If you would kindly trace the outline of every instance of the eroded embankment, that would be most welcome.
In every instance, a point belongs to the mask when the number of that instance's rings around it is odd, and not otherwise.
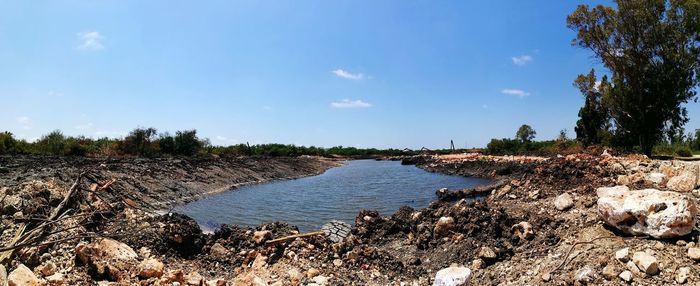
[[[0,187],[9,187],[34,180],[45,181],[50,179],[62,185],[70,185],[80,172],[85,172],[85,179],[92,182],[115,180],[110,186],[110,191],[132,200],[147,209],[164,209],[180,203],[187,202],[206,195],[231,189],[241,185],[296,178],[319,174],[332,167],[340,165],[338,161],[316,157],[208,157],[170,158],[113,158],[58,157],[38,156],[0,156]]]

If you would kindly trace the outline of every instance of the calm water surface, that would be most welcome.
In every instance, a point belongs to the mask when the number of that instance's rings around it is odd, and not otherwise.
[[[347,162],[344,166],[330,169],[321,175],[292,180],[245,186],[235,190],[214,195],[179,207],[175,210],[184,213],[194,218],[206,229],[212,229],[223,223],[253,226],[272,221],[285,221],[299,227],[301,231],[317,230],[325,223],[333,219],[340,220],[353,224],[360,209],[376,209],[383,215],[390,215],[402,206],[407,205],[417,209],[427,207],[431,201],[436,199],[435,191],[443,187],[454,189],[470,187],[491,182],[484,179],[445,175],[427,172],[414,166],[406,166],[397,161],[355,160]]]

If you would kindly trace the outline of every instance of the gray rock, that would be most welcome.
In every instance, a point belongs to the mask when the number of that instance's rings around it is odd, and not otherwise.
[[[597,205],[599,216],[609,225],[629,234],[636,235],[647,235],[657,238],[671,238],[686,235],[692,231],[698,210],[694,200],[680,193],[650,189],[631,191],[625,185],[615,187],[605,187],[597,189],[598,200]]]
[[[593,279],[593,271],[590,266],[585,266],[577,271],[576,270],[575,277],[576,281],[580,282],[585,284],[591,282]]]
[[[682,267],[680,268],[679,268],[676,274],[676,278],[675,279],[677,283],[682,284],[686,283],[690,273],[690,268],[688,267]]]
[[[629,261],[629,249],[630,248],[626,247],[615,252],[615,258],[619,261],[625,263],[628,261]]]
[[[645,180],[647,183],[659,186],[661,186],[665,179],[666,179],[666,175],[662,173],[657,172],[654,172],[650,173],[645,176]]]
[[[696,261],[700,261],[700,248],[694,247],[689,247],[687,253],[688,257]]]
[[[453,266],[453,267],[444,268],[436,273],[434,282],[432,286],[470,286],[470,278],[472,274],[470,268]]]
[[[558,210],[562,211],[566,210],[570,208],[574,205],[574,202],[572,196],[568,193],[563,193],[556,198],[554,202],[555,206]]]
[[[643,272],[650,275],[656,275],[659,271],[657,259],[653,256],[645,252],[635,252],[632,258],[632,260],[637,267]]]
[[[632,281],[633,275],[630,271],[626,270],[621,273],[620,274],[619,276],[623,281],[628,282],[628,283]]]
[[[319,276],[314,277],[312,280],[317,284],[321,286],[329,284],[328,283],[329,278],[324,276],[319,275]]]

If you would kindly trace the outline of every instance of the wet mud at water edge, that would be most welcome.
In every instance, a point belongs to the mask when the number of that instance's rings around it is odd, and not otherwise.
[[[319,230],[320,226],[332,220],[339,220],[352,223],[361,209],[373,209],[384,215],[390,215],[404,205],[417,209],[426,207],[437,198],[436,191],[441,188],[457,189],[468,188],[491,183],[491,180],[459,176],[453,176],[427,172],[414,166],[406,166],[394,161],[357,160],[347,162],[344,166],[331,169],[320,175],[293,180],[268,183],[243,187],[177,207],[175,211],[183,213],[194,218],[206,229],[213,229],[222,224],[233,224],[253,226],[274,221],[282,221],[298,226],[301,231]]]

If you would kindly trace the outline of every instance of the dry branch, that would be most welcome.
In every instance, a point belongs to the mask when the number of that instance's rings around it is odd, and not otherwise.
[[[266,245],[272,245],[292,240],[297,238],[301,238],[314,236],[318,235],[322,235],[326,234],[322,231],[318,231],[314,232],[300,234],[292,235],[272,240],[266,242]]]
[[[563,259],[562,263],[560,263],[558,267],[557,267],[549,273],[554,273],[559,270],[572,260],[574,259],[572,259],[567,262],[567,260],[569,257],[574,248],[579,245],[590,244],[591,244],[598,240],[605,239],[613,239],[617,238],[621,239],[620,237],[616,236],[601,236],[588,241],[579,241],[573,244],[567,252]]]

